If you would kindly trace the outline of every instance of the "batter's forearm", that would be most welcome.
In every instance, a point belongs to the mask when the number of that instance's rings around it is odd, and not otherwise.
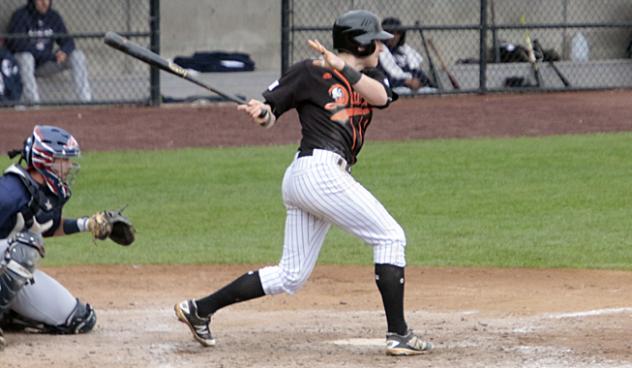
[[[354,90],[360,94],[370,105],[377,106],[383,106],[387,104],[388,100],[388,95],[386,90],[384,86],[379,82],[372,78],[368,76],[363,74],[361,79],[353,86]]]

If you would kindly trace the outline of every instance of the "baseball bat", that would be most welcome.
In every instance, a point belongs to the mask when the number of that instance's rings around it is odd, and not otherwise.
[[[190,75],[186,70],[174,63],[168,61],[159,55],[139,45],[134,43],[114,32],[107,32],[104,38],[105,44],[146,63],[184,79],[189,81],[222,97],[238,104],[246,104],[247,102],[243,99],[217,89]],[[263,111],[261,117],[265,117]]]
[[[552,68],[565,87],[570,87],[571,85],[567,78],[564,75],[559,69],[553,60],[549,60],[548,63]],[[537,39],[535,39],[532,41],[534,48],[534,53],[536,49],[543,55],[543,61],[544,59],[544,51],[541,45]]]
[[[492,33],[492,43],[494,60],[495,64],[500,62],[500,53],[497,34],[496,23],[496,18],[495,5],[494,0],[490,0],[491,21],[492,23],[493,28]]]
[[[556,64],[552,61],[549,61],[549,64],[553,69],[556,74],[562,82],[564,85],[564,86],[568,88],[571,87],[571,83],[570,82],[559,69]]]
[[[428,60],[429,69],[436,85],[439,90],[444,90],[444,88],[439,77],[430,53],[428,47],[423,31],[420,27],[420,22],[416,21],[414,26],[418,27],[418,31],[420,35],[426,56],[427,56]]]
[[[554,60],[549,59],[549,64],[557,76],[562,82],[566,88],[570,87],[572,83],[568,81],[562,72],[553,61]],[[544,61],[545,59],[544,50],[537,39],[533,39],[533,48],[535,53],[536,49],[538,51],[542,54],[542,60]]]
[[[535,55],[534,50],[529,31],[526,28],[524,34],[527,49],[529,62],[531,66],[535,79],[536,87],[543,87],[542,80],[538,64]],[[527,24],[524,15],[520,17],[520,24],[523,25]]]
[[[454,89],[460,89],[460,85],[457,80],[454,76],[448,69],[441,55],[433,43],[431,38],[427,38],[428,45],[438,58],[442,71],[444,71],[447,75]]]

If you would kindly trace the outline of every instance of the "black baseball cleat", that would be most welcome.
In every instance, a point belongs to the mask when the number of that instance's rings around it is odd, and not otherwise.
[[[417,355],[429,352],[433,347],[431,343],[424,341],[411,330],[408,330],[406,335],[399,335],[395,333],[388,333],[386,337],[386,354],[393,356],[402,356]]]
[[[193,334],[193,337],[201,344],[206,347],[215,346],[215,340],[212,336],[209,326],[210,322],[210,317],[203,318],[198,316],[197,311],[197,307],[194,300],[186,300],[179,303],[174,306],[175,313],[179,321],[187,324]]]
[[[2,351],[6,345],[6,340],[5,342],[4,335],[2,329],[0,329],[0,351]]]

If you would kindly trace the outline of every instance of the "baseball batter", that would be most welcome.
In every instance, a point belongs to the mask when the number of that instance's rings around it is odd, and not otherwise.
[[[96,316],[92,307],[78,300],[61,284],[37,268],[38,261],[45,255],[42,237],[65,235],[89,230],[95,235],[96,222],[95,216],[70,219],[62,217],[62,209],[71,196],[70,182],[79,165],[74,160],[80,155],[80,148],[75,138],[65,130],[56,126],[37,125],[30,136],[24,142],[23,148],[8,153],[11,158],[21,154],[21,161],[26,162],[26,167],[16,164],[9,166],[0,178],[0,325],[11,328],[30,328],[40,332],[58,334],[75,334],[89,332],[95,326]],[[0,350],[7,344],[0,329]]]
[[[263,94],[265,102],[252,100],[238,108],[251,116],[256,123],[269,128],[285,112],[293,108],[297,110],[302,128],[302,139],[295,158],[285,173],[282,186],[283,200],[287,211],[283,255],[278,265],[248,272],[216,292],[201,299],[183,301],[175,305],[175,312],[178,319],[188,325],[195,339],[205,346],[213,346],[215,342],[209,327],[212,314],[228,305],[267,295],[296,292],[307,280],[315,265],[326,235],[332,224],[336,225],[361,239],[372,248],[375,267],[375,279],[382,298],[387,320],[386,353],[390,355],[415,355],[429,351],[432,347],[409,329],[404,317],[404,275],[406,238],[401,227],[374,196],[352,177],[351,170],[363,145],[366,131],[371,121],[373,108],[386,108],[397,96],[392,93],[386,77],[376,68],[383,41],[393,36],[382,30],[378,17],[371,12],[358,10],[346,13],[337,18],[333,27],[333,46],[339,53],[330,52],[316,40],[308,40],[309,46],[322,55],[321,59],[302,61],[292,66],[282,78],[271,84]]]

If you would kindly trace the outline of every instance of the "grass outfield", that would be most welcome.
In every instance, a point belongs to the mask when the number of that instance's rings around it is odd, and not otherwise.
[[[408,238],[407,260],[410,265],[452,266],[607,268],[632,269],[632,238],[630,230],[632,207],[630,180],[632,176],[632,133],[534,138],[414,141],[395,143],[368,142],[353,175],[377,197],[403,226]],[[285,213],[280,194],[281,178],[296,148],[291,146],[85,153],[81,160],[82,169],[65,212],[67,216],[77,216],[128,204],[126,212],[137,225],[137,242],[131,247],[123,249],[108,241],[93,244],[86,234],[47,240],[46,265],[120,263],[135,264],[182,263],[276,263],[281,253]],[[319,262],[333,264],[371,264],[371,250],[352,236],[333,228],[326,239]],[[8,159],[0,159],[0,164],[7,165]]]

